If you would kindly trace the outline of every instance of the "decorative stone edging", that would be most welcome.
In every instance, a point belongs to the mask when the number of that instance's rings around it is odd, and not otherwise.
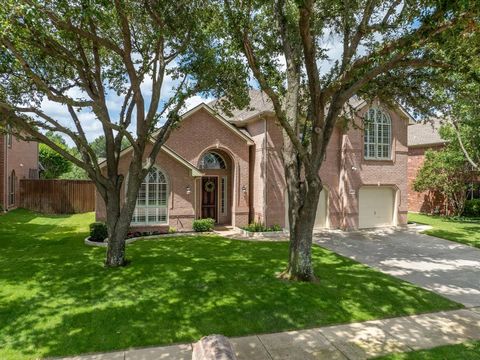
[[[239,228],[240,233],[242,236],[261,239],[264,238],[279,238],[288,237],[288,232],[284,231],[275,231],[257,232],[253,232],[249,231]]]
[[[200,233],[196,232],[180,232],[178,233],[166,234],[162,234],[143,236],[126,239],[125,243],[128,244],[132,243],[138,240],[149,240],[174,237],[187,236],[194,236],[200,234],[215,234],[212,232],[204,232]],[[102,242],[97,242],[89,240],[90,236],[84,239],[85,245],[97,247],[107,247],[107,243],[108,239],[106,239]]]

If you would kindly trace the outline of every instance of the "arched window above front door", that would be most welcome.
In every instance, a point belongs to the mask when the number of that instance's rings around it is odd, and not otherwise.
[[[136,205],[132,220],[132,224],[141,225],[168,224],[168,182],[164,173],[160,170],[154,167],[150,171],[145,178],[141,185],[138,193]]]
[[[199,166],[200,169],[224,169],[226,168],[226,164],[224,160],[220,155],[215,152],[208,152],[203,155],[203,156],[200,161]]]

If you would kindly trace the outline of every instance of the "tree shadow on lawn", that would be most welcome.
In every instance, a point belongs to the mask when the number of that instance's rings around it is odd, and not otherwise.
[[[46,247],[47,240],[30,239],[36,247],[20,242],[29,248],[20,259],[10,258],[8,253],[3,255],[0,276],[0,349],[0,354],[14,354],[14,358],[32,358],[42,356],[56,356],[193,341],[206,334],[217,333],[233,336],[289,330],[455,308],[459,305],[320,248],[314,247],[314,263],[321,282],[317,284],[282,282],[274,276],[285,267],[288,251],[288,243],[243,242],[212,236],[170,238],[158,241],[139,241],[128,247],[127,254],[133,261],[129,267],[118,269],[106,269],[102,266],[105,249],[88,248],[83,245],[84,234],[80,234],[73,228],[63,227],[58,239]]]
[[[435,228],[424,231],[425,234],[436,237],[476,247],[480,249],[480,236],[479,238],[480,230],[480,226],[468,226],[470,227],[465,227],[457,231],[447,230]]]

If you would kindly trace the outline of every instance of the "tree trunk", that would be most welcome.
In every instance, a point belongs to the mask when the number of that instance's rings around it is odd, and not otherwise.
[[[313,223],[315,219],[315,210],[309,214],[307,213],[303,216],[293,215],[297,217],[295,226],[290,230],[289,262],[285,271],[281,273],[280,277],[283,279],[310,282],[317,281],[312,264],[311,253],[313,233]]]
[[[138,188],[141,181],[135,180],[132,176],[128,186],[134,188],[127,190],[126,198],[123,202],[120,195],[122,189],[121,185],[114,189],[108,191],[106,200],[107,216],[106,220],[108,232],[108,236],[107,254],[105,264],[106,267],[118,267],[127,265],[127,260],[125,255],[126,239],[135,207]]]
[[[126,237],[130,226],[130,221],[125,223],[120,222],[120,216],[115,216],[113,213],[110,217],[107,212],[107,225],[109,236],[108,238],[107,253],[105,264],[106,267],[116,267],[125,266],[127,262],[125,254]]]
[[[289,199],[290,238],[289,253],[289,261],[286,270],[280,274],[280,278],[289,280],[313,282],[318,280],[314,272],[311,255],[313,232],[316,216],[317,207],[322,186],[318,175],[314,175],[304,182],[296,180],[292,183],[288,185]]]

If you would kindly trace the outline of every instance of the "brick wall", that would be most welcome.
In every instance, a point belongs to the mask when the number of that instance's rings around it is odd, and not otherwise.
[[[2,176],[2,182],[4,182],[2,188],[3,194],[2,198],[5,209],[10,208],[8,209],[16,208],[19,204],[19,179],[29,179],[30,169],[38,169],[38,143],[19,140],[13,137],[11,147],[5,146],[6,136],[2,136],[2,141],[0,147],[2,154],[3,154],[6,148],[6,155],[0,156],[2,158],[4,158],[5,164],[0,164],[2,171],[6,171],[5,176]],[[16,188],[15,204],[11,205],[8,205],[8,177],[12,175],[12,171],[15,171],[16,183],[15,190]]]
[[[328,146],[326,156],[320,171],[321,178],[328,195],[328,223],[330,228],[354,229],[358,227],[358,202],[359,190],[364,186],[380,185],[393,187],[398,199],[395,211],[398,225],[407,223],[407,215],[408,189],[406,180],[408,151],[407,144],[407,120],[402,118],[395,112],[385,109],[390,114],[392,121],[392,159],[387,161],[365,160],[363,152],[363,133],[361,129],[361,117],[368,108],[364,108],[355,120],[358,127],[351,127],[345,132],[339,127],[335,128]],[[266,221],[268,226],[277,223],[284,226],[285,212],[285,185],[283,167],[280,157],[280,153],[283,142],[281,129],[272,117],[268,123],[267,147],[269,156],[267,170],[267,204]]]

